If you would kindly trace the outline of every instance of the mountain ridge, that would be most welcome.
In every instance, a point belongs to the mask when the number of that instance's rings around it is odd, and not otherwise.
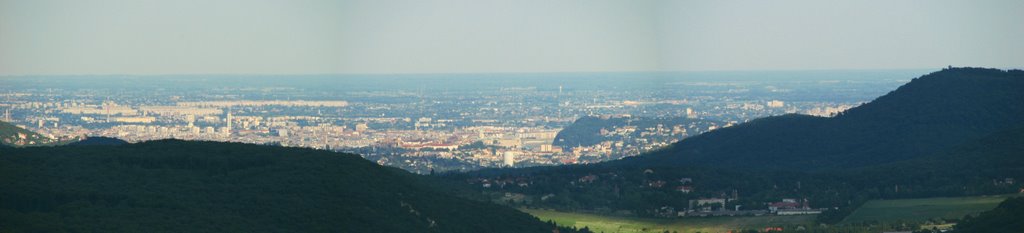
[[[682,164],[711,164],[749,168],[790,169],[795,168],[822,169],[859,167],[925,156],[1003,129],[1024,125],[1024,103],[1015,100],[1024,100],[1024,71],[974,68],[952,68],[925,75],[871,102],[850,109],[832,118],[822,118],[787,115],[770,117],[710,132],[684,140],[651,154],[624,159],[623,164],[650,164],[659,163]]]

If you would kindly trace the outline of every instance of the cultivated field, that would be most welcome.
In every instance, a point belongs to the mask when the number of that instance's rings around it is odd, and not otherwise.
[[[908,199],[886,200],[875,200],[869,201],[846,218],[842,223],[854,223],[866,221],[893,222],[894,221],[919,221],[937,218],[960,218],[968,214],[973,214],[995,208],[1000,202],[1013,195],[999,195],[997,196],[986,196],[943,198]]]
[[[746,217],[722,217],[667,219],[633,218],[629,217],[618,217],[588,214],[560,212],[548,210],[526,209],[520,209],[545,221],[552,220],[563,226],[574,226],[578,228],[589,227],[592,231],[609,233],[616,232],[662,232],[666,231],[673,232],[726,232],[730,230],[749,229],[768,227],[802,225],[811,225],[816,215],[792,216],[768,216]]]

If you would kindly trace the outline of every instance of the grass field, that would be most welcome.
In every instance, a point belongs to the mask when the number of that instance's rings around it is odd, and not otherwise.
[[[841,223],[853,223],[867,221],[878,221],[882,222],[895,221],[919,221],[936,218],[960,218],[967,214],[972,214],[977,213],[995,208],[1001,202],[1012,195],[999,195],[995,196],[987,196],[943,198],[908,199],[886,200],[875,200],[869,201],[855,211]]]
[[[694,232],[726,232],[731,230],[762,228],[768,226],[773,226],[803,224],[812,224],[816,215],[792,216],[768,216],[746,217],[716,217],[700,218],[660,219],[617,217],[589,214],[560,212],[548,210],[526,209],[520,209],[545,221],[554,220],[558,225],[567,226],[574,226],[578,228],[587,227],[596,232],[612,233],[617,232],[664,232],[664,231],[685,233]]]

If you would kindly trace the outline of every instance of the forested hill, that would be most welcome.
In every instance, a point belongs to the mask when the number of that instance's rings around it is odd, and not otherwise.
[[[955,226],[955,233],[999,232],[1024,232],[1024,202],[1024,197],[1016,197],[1008,199],[1001,203],[995,209],[981,213],[977,216],[971,216],[966,218]]]
[[[573,124],[566,127],[559,132],[552,144],[556,146],[566,147],[591,146],[601,143],[603,141],[629,141],[628,138],[641,138],[641,133],[647,131],[644,129],[653,128],[658,128],[659,125],[667,130],[672,130],[683,129],[682,133],[686,136],[695,135],[705,132],[709,127],[713,126],[720,127],[726,125],[718,121],[702,119],[694,119],[683,117],[607,117],[607,118],[591,116],[586,116],[576,120]],[[638,130],[621,134],[610,133],[606,135],[602,135],[601,131],[615,131],[628,126],[634,127]],[[684,135],[674,132],[671,137],[676,140],[681,139]],[[662,138],[652,138],[649,136],[644,138],[660,141],[669,140]]]
[[[869,103],[851,109],[833,118],[788,115],[766,118],[739,125],[710,132],[684,140],[656,153],[631,158],[615,163],[636,165],[669,164],[703,165],[740,168],[793,169],[814,170],[861,167],[916,158],[937,153],[959,144],[975,140],[998,131],[1015,128],[1024,124],[1024,71],[974,68],[951,68],[925,75]]]
[[[0,146],[13,146],[17,147],[24,146],[28,146],[49,145],[57,142],[57,140],[36,133],[22,128],[7,122],[0,121]]]
[[[0,230],[7,232],[351,232],[551,232],[553,227],[529,215],[506,207],[454,197],[425,183],[424,179],[397,169],[381,167],[354,155],[307,149],[227,143],[165,140],[113,146],[83,146],[0,148]]]

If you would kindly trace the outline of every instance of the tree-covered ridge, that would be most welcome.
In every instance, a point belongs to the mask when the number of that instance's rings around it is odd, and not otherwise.
[[[58,140],[27,130],[7,122],[0,121],[0,145],[5,146],[13,146],[17,147],[26,146],[31,146],[52,145],[58,143]]]
[[[984,212],[976,216],[967,216],[961,222],[957,224],[953,232],[960,233],[1000,232],[1024,232],[1024,197],[1017,197],[1008,199],[992,210]]]
[[[923,76],[869,103],[851,109],[832,118],[820,118],[788,115],[768,118],[714,131],[684,140],[656,153],[627,159],[621,163],[644,164],[681,164],[756,169],[785,169],[822,170],[859,167],[911,159],[932,154],[995,132],[1024,125],[1024,76],[1024,71],[974,68],[950,68]]]
[[[880,165],[831,172],[842,179],[837,180],[857,188],[856,193],[863,197],[850,202],[851,207],[856,207],[868,198],[883,198],[887,199],[902,198],[964,196],[1015,193],[1024,189],[1020,182],[1024,177],[1024,127],[992,133],[978,140],[960,144],[946,151],[919,158]],[[834,211],[821,216],[827,222],[837,222],[847,215],[852,208]]]
[[[165,140],[115,146],[80,146],[13,148],[0,148],[0,230],[7,232],[278,232],[552,232],[552,225],[510,208],[451,196],[427,183],[424,179],[397,169],[381,167],[354,155],[315,150],[227,143]]]

